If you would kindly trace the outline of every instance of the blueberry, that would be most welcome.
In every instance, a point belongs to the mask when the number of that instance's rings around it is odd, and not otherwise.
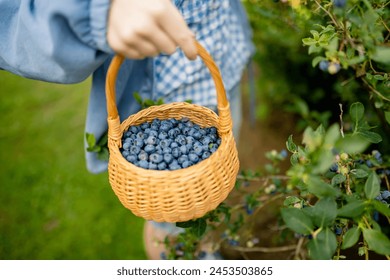
[[[200,132],[201,131],[195,131],[192,135],[194,139],[198,140],[201,139],[202,135]]]
[[[217,130],[216,127],[210,127],[209,129],[209,133],[212,134],[217,134]]]
[[[335,230],[334,229],[336,235],[341,235],[342,231],[342,228],[338,227],[336,227]]]
[[[140,167],[146,169],[150,168],[149,167],[149,163],[145,160],[141,160],[138,162],[139,166]]]
[[[125,139],[124,142],[125,143],[130,143],[130,145],[133,145],[134,143],[134,139],[133,139],[129,137]]]
[[[154,153],[156,149],[154,145],[147,145],[144,147],[144,151],[149,154],[153,153],[153,151]]]
[[[181,121],[184,123],[188,122],[189,120],[189,118],[187,117],[182,117]]]
[[[193,163],[197,163],[199,161],[199,157],[196,153],[192,152],[190,154],[189,152],[188,159]]]
[[[125,137],[123,138],[127,138],[131,136],[132,134],[133,133],[129,130],[125,132],[123,136]]]
[[[126,158],[127,161],[133,163],[135,163],[137,160],[137,156],[135,155],[128,155]]]
[[[169,120],[172,124],[173,127],[177,125],[178,124],[178,120],[177,120],[173,118],[169,119]]]
[[[367,167],[373,167],[373,165],[371,161],[369,160],[367,160],[366,163]]]
[[[175,148],[179,147],[179,144],[177,142],[173,141],[170,146],[172,149]]]
[[[180,165],[178,165],[177,161],[176,163],[172,163],[169,165],[169,169],[172,170],[176,170],[181,169]]]
[[[169,138],[174,139],[180,134],[180,130],[176,127],[171,129],[168,132],[168,134]]]
[[[149,156],[148,155],[145,151],[141,151],[138,155],[138,159],[141,161],[147,161]]]
[[[209,145],[209,150],[212,154],[213,153],[218,149],[218,145],[214,143],[213,143]]]
[[[147,122],[143,123],[139,126],[144,130],[150,127],[150,124]]]
[[[159,125],[152,123],[150,127],[151,130],[154,131],[158,131],[159,129]]]
[[[187,154],[189,150],[186,145],[183,145],[179,147],[181,155],[182,154]]]
[[[184,127],[182,130],[182,134],[185,136],[189,135],[190,127]]]
[[[328,70],[329,65],[329,61],[325,60],[321,60],[323,61],[320,61],[319,65],[319,69],[325,72],[329,71]]]
[[[142,148],[144,145],[144,143],[143,139],[139,138],[136,138],[134,141],[134,145],[140,148]]]
[[[338,170],[338,164],[337,163],[333,163],[329,169],[331,172],[337,172]]]
[[[152,121],[151,125],[155,125],[155,126],[159,127],[161,123],[161,120],[157,118],[156,118]]]
[[[288,156],[288,152],[284,149],[280,152],[280,156],[283,158],[286,158]]]
[[[167,163],[163,161],[164,162],[160,162],[157,166],[157,169],[160,170],[166,170],[167,168]]]
[[[134,145],[130,147],[129,152],[129,153],[133,155],[137,155],[139,154],[141,150],[140,147],[139,147],[135,145]]]
[[[211,142],[211,138],[208,136],[203,136],[200,141],[203,145],[209,145]]]
[[[149,134],[148,132],[148,136],[151,136],[158,137],[158,128],[156,129],[150,129]]]
[[[137,134],[139,131],[139,127],[137,126],[131,126],[130,128],[129,126],[129,131],[134,134]]]
[[[185,145],[186,143],[186,139],[184,135],[179,135],[175,138],[175,142],[176,142],[180,145]]]
[[[161,120],[160,131],[163,131],[168,132],[172,127],[173,126],[171,122],[167,120],[163,120],[162,122]]]
[[[150,162],[149,161],[148,169],[153,170],[157,170],[158,168],[157,164]]]
[[[171,154],[164,154],[163,157],[164,162],[167,162],[165,163],[170,164],[173,160],[173,155]]]
[[[166,131],[160,131],[159,135],[158,136],[159,139],[162,140],[168,138],[168,135]]]
[[[162,139],[159,144],[160,144],[160,147],[164,149],[167,148],[169,148],[172,142],[172,140],[170,139]]]
[[[144,128],[144,133],[147,135],[149,135],[151,130],[150,128],[146,128],[145,130]]]
[[[137,138],[144,139],[146,135],[145,134],[143,131],[140,131],[136,134]]]
[[[155,136],[151,135],[149,135],[145,140],[145,144],[148,145],[153,145],[157,144],[157,138]]]
[[[168,147],[164,148],[163,147],[162,153],[165,154],[171,154],[172,152],[172,148]]]
[[[172,149],[172,153],[173,157],[177,158],[181,156],[181,153],[179,148],[177,147]]]
[[[386,190],[382,192],[381,195],[381,196],[383,200],[387,200],[390,196],[390,191]]]
[[[333,0],[333,3],[335,7],[341,8],[345,7],[347,0]]]
[[[190,161],[186,160],[181,164],[182,168],[186,168],[190,166],[191,166],[191,165]]]
[[[123,152],[122,150],[122,155],[125,159],[129,154],[130,156],[130,152],[128,150],[124,150]]]
[[[208,159],[206,158],[210,157],[211,154],[209,153],[211,152],[205,151],[202,156],[202,159]]]
[[[203,150],[203,146],[201,145],[197,146],[194,146],[193,150],[196,155],[201,156],[202,156],[203,152],[204,152]]]
[[[181,164],[185,161],[188,161],[188,156],[186,155],[181,155],[177,160],[179,164]]]
[[[149,158],[150,162],[155,163],[157,164],[162,162],[164,158],[163,157],[161,154],[154,153],[150,155]]]
[[[131,145],[129,142],[124,142],[122,146],[123,149],[125,150],[129,150],[129,149]]]
[[[196,129],[195,129],[192,127],[191,127],[188,132],[188,136],[193,136],[193,134],[197,132]]]

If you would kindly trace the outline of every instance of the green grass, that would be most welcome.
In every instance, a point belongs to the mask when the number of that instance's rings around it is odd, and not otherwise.
[[[143,219],[136,217],[128,210],[123,207],[111,189],[106,172],[95,176],[86,170],[83,147],[84,125],[89,92],[90,80],[76,85],[59,85],[30,80],[13,75],[4,71],[0,71],[0,111],[1,115],[0,142],[0,259],[145,259],[142,237]]]

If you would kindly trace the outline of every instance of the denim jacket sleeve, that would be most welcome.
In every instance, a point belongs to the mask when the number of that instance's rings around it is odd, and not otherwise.
[[[28,78],[60,83],[76,83],[82,81],[101,65],[112,51],[106,41],[106,23],[110,0],[71,0],[63,1],[41,0],[0,0],[0,68]]]

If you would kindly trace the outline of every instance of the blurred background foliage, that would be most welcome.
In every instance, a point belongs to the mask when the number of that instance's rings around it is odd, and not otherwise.
[[[0,107],[2,127],[0,134],[0,259],[145,259],[142,238],[142,221],[123,208],[111,189],[106,173],[93,175],[86,170],[83,149],[84,125],[89,92],[90,80],[76,85],[59,85],[25,79],[0,70]]]

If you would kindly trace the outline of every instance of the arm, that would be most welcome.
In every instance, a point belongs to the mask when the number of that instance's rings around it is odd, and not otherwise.
[[[106,42],[105,26],[107,19],[110,0],[69,0],[65,1],[25,0],[0,0],[0,67],[15,74],[30,78],[59,83],[75,83],[86,79],[106,58],[111,51]]]

